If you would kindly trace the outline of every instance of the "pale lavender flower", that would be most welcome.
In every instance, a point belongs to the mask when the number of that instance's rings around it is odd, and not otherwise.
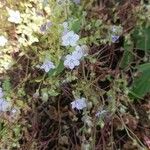
[[[80,0],[73,0],[74,3],[79,4],[80,2]]]
[[[68,32],[64,35],[62,37],[62,45],[65,46],[76,46],[77,42],[79,39],[79,34],[78,36],[75,32],[74,34],[74,31],[70,31]]]
[[[83,57],[86,56],[87,56],[87,46],[83,45],[84,46],[77,46],[76,45],[75,50],[72,54],[73,57],[79,60]]]
[[[11,104],[4,99],[2,98],[0,98],[0,112],[4,112],[8,111],[8,110],[11,106]]]
[[[102,117],[108,112],[105,110],[100,110],[94,115],[97,117]]]
[[[8,21],[12,22],[13,23],[17,24],[21,23],[21,18],[20,13],[17,9],[17,11],[15,11],[11,9],[7,8],[7,9],[9,16]]]
[[[119,36],[115,35],[111,35],[111,41],[114,43],[116,43],[119,38]]]
[[[0,36],[0,46],[3,46],[1,47],[5,46],[8,41],[4,36]]]
[[[75,50],[72,54],[72,56],[76,59],[80,60],[84,55],[83,48],[82,50],[81,46],[77,46],[76,45]]]
[[[65,57],[64,66],[68,68],[73,69],[77,66],[79,66],[80,62],[80,59],[85,56],[87,55],[87,46],[83,45],[84,46],[77,46],[75,47],[75,51]]]
[[[78,67],[80,63],[78,59],[74,58],[72,55],[68,55],[65,57],[64,66],[70,69],[74,69],[77,65]]]
[[[51,21],[47,22],[41,25],[40,27],[40,31],[44,33],[51,27],[52,23],[50,22]]]
[[[46,32],[46,23],[42,24],[40,27],[40,31],[44,33]]]
[[[52,64],[54,63],[48,60],[45,60],[41,67],[40,68],[40,69],[44,69],[46,73],[50,71],[50,70],[55,68],[54,64]]]
[[[87,100],[85,98],[81,98],[79,99],[74,100],[76,101],[71,102],[72,108],[72,109],[76,109],[75,108],[79,110],[81,110],[87,107]]]
[[[3,98],[4,94],[2,88],[0,86],[0,112],[4,112],[8,110],[9,107],[10,109],[10,105],[11,106],[9,102],[8,102]]]
[[[112,31],[111,36],[111,40],[113,43],[117,43],[119,38],[123,31],[123,28],[120,26],[113,25],[111,28],[111,33]]]

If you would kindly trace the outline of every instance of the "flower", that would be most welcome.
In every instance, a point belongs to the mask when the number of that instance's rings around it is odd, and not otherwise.
[[[4,94],[2,88],[0,86],[0,112],[3,112],[9,110],[7,109],[11,107],[9,106],[11,106],[9,102],[8,102],[3,98]]]
[[[13,10],[8,8],[7,10],[9,15],[8,21],[12,22],[13,23],[17,24],[21,23],[21,21],[20,12],[18,10],[16,11]]]
[[[52,23],[50,22],[51,21],[47,22],[41,25],[40,27],[40,31],[44,33],[51,27]]]
[[[77,46],[76,45],[75,50],[72,54],[73,57],[79,60],[80,59],[84,56],[88,55],[87,54],[87,46],[85,45],[81,46]]]
[[[80,47],[82,46],[77,46],[76,45],[75,50],[72,54],[73,57],[79,60],[80,59],[84,56],[84,53],[82,48]]]
[[[44,69],[46,73],[50,71],[50,70],[55,68],[54,64],[52,64],[54,63],[48,60],[45,60],[41,67],[40,68],[40,69]]]
[[[114,43],[116,43],[119,38],[119,36],[115,35],[111,35],[111,41]]]
[[[79,66],[80,63],[78,59],[77,60],[74,56],[70,55],[68,55],[65,57],[64,66],[71,69],[72,69],[76,66]]]
[[[88,101],[84,98],[79,98],[81,99],[76,99],[75,101],[71,102],[72,108],[72,109],[76,109],[75,108],[79,110],[83,110],[82,109],[87,107],[87,102],[85,101]]]
[[[62,45],[65,46],[70,46],[68,45],[72,46],[76,46],[77,42],[79,39],[79,35],[78,35],[72,31],[67,32],[65,35],[62,36]]]
[[[4,36],[0,36],[0,46],[5,46],[8,41]]]
[[[72,69],[76,66],[79,66],[80,62],[80,60],[82,57],[87,55],[87,46],[85,45],[81,46],[77,45],[75,48],[75,51],[65,57],[64,66],[68,68]]]
[[[0,98],[0,112],[4,112],[8,110],[11,106],[10,103],[5,100],[6,99]]]
[[[123,30],[122,26],[118,26],[114,25],[111,27],[111,40],[113,43],[117,43],[119,38],[123,31]]]
[[[76,4],[79,4],[80,2],[80,0],[74,0],[72,1]]]
[[[97,117],[104,117],[106,115],[107,111],[105,110],[100,110],[94,115]]]

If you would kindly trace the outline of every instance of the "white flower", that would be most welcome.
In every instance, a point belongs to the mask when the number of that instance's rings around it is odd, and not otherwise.
[[[65,57],[64,66],[71,69],[72,69],[77,66],[79,66],[80,63],[78,59],[74,58],[72,55],[68,55]]]
[[[76,45],[75,50],[72,54],[73,57],[79,60],[80,59],[85,56],[87,55],[87,46],[85,45],[81,46],[77,46]]]
[[[9,20],[10,22],[18,24],[22,22],[21,21],[20,12],[18,10],[16,11],[13,10],[8,8],[7,10],[9,14],[8,22]]]
[[[11,106],[10,103],[5,100],[6,99],[0,98],[0,112],[4,112],[8,110]]]
[[[119,36],[115,35],[111,35],[111,41],[114,43],[116,43],[119,38]]]
[[[45,60],[41,67],[40,68],[40,69],[44,69],[46,71],[44,72],[49,72],[50,70],[55,68],[54,64],[52,64],[54,63],[48,60]]]
[[[71,102],[72,108],[73,110],[75,108],[79,110],[83,110],[82,109],[87,107],[87,102],[85,101],[88,101],[84,98],[80,98],[82,99],[76,99],[75,101]]]
[[[79,39],[79,35],[75,34],[73,31],[70,31],[68,32],[64,35],[62,37],[62,45],[65,46],[70,46],[68,45],[72,46],[76,46],[77,42]]]
[[[0,36],[0,46],[5,46],[8,41],[4,36]]]
[[[81,46],[77,46],[76,45],[75,50],[72,54],[72,56],[76,59],[80,60],[84,55],[83,48],[82,50]]]

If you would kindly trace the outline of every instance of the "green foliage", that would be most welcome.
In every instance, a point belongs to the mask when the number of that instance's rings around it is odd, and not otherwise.
[[[131,93],[134,97],[138,98],[142,98],[144,96],[149,92],[150,92],[150,63],[147,63],[143,64],[137,67],[138,71],[138,76],[135,78],[133,83],[131,87]]]
[[[124,69],[127,67],[132,63],[133,59],[133,50],[132,52],[133,48],[133,43],[129,44],[125,43],[124,46],[124,53],[122,59],[120,63],[120,67]]]
[[[4,89],[5,95],[6,97],[11,95],[12,89],[11,83],[10,82],[10,78],[8,77],[3,81],[2,85],[3,91]]]
[[[70,25],[70,29],[77,33],[80,31],[81,27],[81,20],[77,19],[73,19],[73,20],[69,22],[71,22]]]
[[[0,137],[1,141],[0,148],[3,149],[11,149],[18,148],[20,147],[19,140],[21,136],[20,130],[21,132],[21,126],[17,124],[13,123],[15,124],[11,123],[10,125],[8,122],[0,122]]]
[[[135,44],[136,48],[147,51],[150,50],[150,27],[145,27],[145,26],[141,28],[137,27],[134,32],[133,35],[133,39],[135,42]]]
[[[57,67],[49,72],[48,74],[49,78],[51,76],[56,76],[62,73],[64,69],[64,63],[63,65],[64,61],[62,60],[61,59]]]

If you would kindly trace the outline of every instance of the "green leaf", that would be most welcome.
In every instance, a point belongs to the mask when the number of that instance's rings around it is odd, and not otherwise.
[[[124,69],[125,68],[128,66],[129,66],[133,59],[133,55],[131,51],[133,50],[133,44],[127,45],[129,44],[125,44],[124,47],[125,51],[122,58],[120,63],[120,67]]]
[[[78,33],[80,29],[81,23],[79,19],[76,19],[72,21],[70,25],[71,30],[72,30],[76,33]]]
[[[63,60],[60,60],[59,64],[56,68],[49,71],[48,74],[49,78],[51,76],[56,76],[60,74],[64,69],[64,64]]]
[[[54,75],[56,69],[51,69],[48,73],[48,75],[49,77]]]
[[[150,50],[150,27],[146,28],[146,27],[141,28],[143,29],[136,28],[133,34],[133,39],[135,40],[136,48],[143,50]]]
[[[60,60],[59,64],[55,70],[54,75],[56,76],[60,74],[64,69],[64,61],[62,60]]]
[[[134,97],[138,97],[142,98],[144,96],[149,92],[150,92],[150,63],[146,63],[146,64],[141,65],[137,68],[139,72],[139,76],[136,78],[135,78],[131,88],[131,93]]]

